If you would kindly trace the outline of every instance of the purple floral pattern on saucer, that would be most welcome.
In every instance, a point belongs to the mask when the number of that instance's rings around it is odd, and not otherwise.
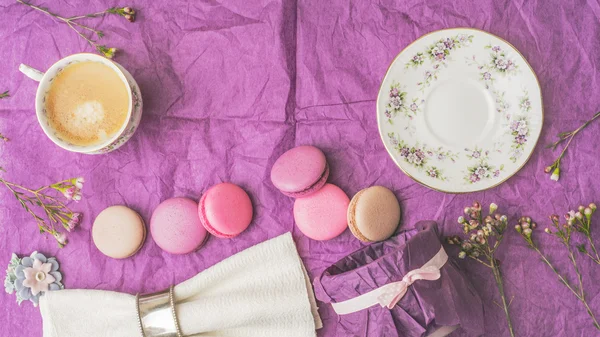
[[[464,178],[466,183],[473,184],[485,179],[489,179],[496,178],[500,176],[501,172],[504,168],[503,164],[497,169],[492,165],[488,163],[487,159],[481,159],[474,165],[467,167],[467,173]]]
[[[494,165],[490,164],[490,151],[477,147],[473,148],[465,148],[465,156],[471,161],[475,161],[477,163],[467,166],[467,171],[464,177],[464,181],[469,184],[473,184],[486,179],[491,179],[499,177],[504,168],[504,164],[501,164],[498,169]]]
[[[511,116],[510,112],[509,110],[511,106],[506,97],[506,93],[507,92],[503,91],[493,90],[492,94],[495,100],[496,106],[496,112],[498,112],[504,119],[509,120]]]
[[[527,117],[521,117],[517,119],[510,122],[510,127],[511,135],[514,136],[513,144],[511,146],[511,150],[510,161],[514,162],[523,155],[523,150],[527,141],[527,137],[529,137],[529,129]]]
[[[417,83],[417,87],[419,87],[421,91],[430,86],[433,81],[437,80],[441,67],[446,67],[452,52],[457,49],[468,46],[473,42],[474,35],[468,34],[457,34],[457,35],[442,38],[427,47],[424,52],[418,52],[405,64],[405,68],[418,68],[424,64],[425,59],[429,59],[432,63],[432,67],[423,73],[423,80]]]
[[[476,66],[479,71],[479,79],[484,83],[486,88],[488,89],[493,86],[495,79],[494,74],[509,75],[517,73],[519,67],[513,59],[509,57],[506,53],[500,46],[488,44],[483,48],[492,50],[491,51],[489,58],[486,62],[478,62],[476,55],[466,58],[466,63],[471,66]]]
[[[439,39],[438,41],[428,46],[424,52],[417,52],[405,65],[406,68],[413,67],[417,68],[423,64],[426,58],[430,59],[433,62],[441,63],[445,62],[453,50],[470,45],[473,41],[474,35],[468,34],[458,34],[453,36]]]
[[[527,142],[530,135],[530,130],[529,119],[527,114],[531,109],[531,102],[530,102],[528,93],[526,90],[520,99],[519,106],[521,115],[511,120],[509,127],[509,132],[514,138],[511,145],[510,158],[511,162],[516,162],[523,154]]]
[[[489,64],[488,69],[492,69],[500,73],[512,73],[518,69],[518,65],[511,59],[507,57],[507,56],[500,46],[497,45],[493,46],[491,44],[484,47],[487,49],[491,49],[492,53],[491,54],[491,59]]]
[[[389,133],[388,136],[395,149],[406,162],[412,166],[420,170],[424,169],[426,174],[428,177],[444,181],[448,179],[443,173],[443,170],[436,166],[430,164],[431,161],[435,161],[441,164],[447,160],[455,163],[458,158],[458,154],[440,147],[436,149],[429,148],[425,145],[419,145],[418,143],[413,146],[408,145],[405,141],[401,139],[394,133]]]
[[[474,159],[479,160],[483,159],[488,160],[489,150],[484,150],[478,147],[476,147],[472,149],[468,148],[465,148],[465,154],[468,159]]]
[[[384,114],[387,119],[388,123],[393,124],[393,119],[400,113],[404,113],[405,116],[411,119],[418,114],[421,110],[422,105],[424,101],[417,98],[413,98],[411,102],[407,102],[407,93],[403,91],[401,85],[398,83],[394,83],[390,86],[389,95],[389,99],[385,109]]]
[[[520,99],[519,107],[522,113],[528,113],[531,109],[531,102],[529,98],[529,95],[527,91],[524,91],[524,94]]]

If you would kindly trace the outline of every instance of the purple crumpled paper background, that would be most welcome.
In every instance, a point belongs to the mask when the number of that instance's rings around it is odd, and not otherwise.
[[[92,49],[68,27],[11,0],[0,0],[0,91],[10,90],[11,97],[0,101],[0,131],[12,140],[0,146],[4,178],[33,187],[75,176],[85,176],[84,199],[72,208],[85,212],[84,225],[70,236],[71,242],[63,249],[38,234],[30,218],[4,189],[0,192],[0,261],[7,264],[12,252],[24,255],[36,250],[58,258],[67,288],[107,289],[132,293],[156,291],[183,280],[252,245],[291,230],[311,276],[363,245],[348,232],[326,243],[309,240],[295,228],[292,215],[293,200],[280,194],[269,181],[270,166],[282,152],[298,144],[312,144],[324,149],[331,167],[330,180],[351,195],[374,183],[394,189],[404,210],[402,228],[408,228],[421,219],[437,220],[444,234],[457,233],[456,217],[476,198],[486,204],[493,201],[513,220],[526,213],[544,225],[547,214],[562,213],[580,204],[598,200],[600,187],[597,145],[600,123],[593,124],[572,143],[563,163],[563,178],[556,184],[542,171],[558,155],[543,147],[559,132],[576,128],[599,108],[600,5],[594,1],[414,1],[319,1],[225,0],[195,1],[35,1],[64,15],[82,14],[130,4],[140,11],[136,24],[114,16],[94,21],[107,34],[102,43],[122,49],[116,60],[128,69],[139,83],[144,99],[144,115],[138,132],[120,151],[94,157],[69,153],[50,143],[38,125],[34,111],[35,83],[16,70],[21,62],[42,70],[64,56]],[[465,195],[444,194],[424,188],[403,174],[388,156],[380,140],[375,117],[375,100],[381,79],[394,56],[414,39],[435,29],[466,26],[486,30],[508,40],[520,50],[538,74],[544,99],[545,123],[536,151],[522,170],[502,185],[487,191]],[[138,211],[147,222],[153,210],[162,200],[179,195],[196,199],[212,185],[222,181],[236,182],[248,191],[255,206],[255,218],[249,230],[233,240],[211,238],[198,253],[175,257],[160,250],[150,237],[137,255],[122,261],[107,259],[91,243],[90,226],[95,216],[108,205],[125,204]],[[516,333],[521,336],[598,336],[582,306],[513,232],[499,251],[508,295],[514,297],[511,307]],[[508,336],[491,272],[472,261],[460,261],[485,303],[486,336]],[[27,303],[18,308],[13,295],[1,294],[0,303],[1,336],[41,336],[42,322],[38,310]],[[600,266],[578,256],[590,304],[600,316],[598,274]],[[542,249],[555,259],[557,266],[574,279],[560,243],[539,233]],[[337,316],[325,305],[320,309],[325,326],[318,336],[333,336]]]

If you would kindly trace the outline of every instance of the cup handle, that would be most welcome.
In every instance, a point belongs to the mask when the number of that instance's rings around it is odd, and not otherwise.
[[[35,81],[39,82],[43,79],[44,73],[29,66],[24,64],[20,64],[19,68],[19,72],[20,71],[28,77]]]

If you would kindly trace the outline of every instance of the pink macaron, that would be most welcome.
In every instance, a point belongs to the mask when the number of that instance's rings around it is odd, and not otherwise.
[[[231,183],[221,183],[212,187],[204,193],[200,201],[197,211],[202,224],[210,233],[218,237],[225,238],[231,238],[236,236],[243,232],[250,224],[253,216],[253,210],[251,201],[248,195],[243,189],[236,185]]]
[[[329,175],[329,168],[325,156],[321,150],[313,146],[299,146],[289,150],[279,157],[272,167],[271,174],[271,180],[275,187],[281,191],[285,195],[296,198],[307,196],[317,191],[324,186]]]
[[[153,212],[150,225],[151,234],[154,240],[160,248],[169,253],[174,254],[186,254],[194,251],[201,247],[208,235],[206,230],[201,223],[197,212],[198,206],[196,202],[187,198],[172,198],[161,202]]]
[[[325,184],[321,189],[306,197],[296,199],[294,205],[293,211],[296,224],[302,233],[308,237],[315,240],[328,240],[338,236],[347,228],[347,212],[350,201],[347,195],[338,187],[332,184]]]

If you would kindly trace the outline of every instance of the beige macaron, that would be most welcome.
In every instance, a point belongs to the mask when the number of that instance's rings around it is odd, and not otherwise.
[[[381,186],[372,186],[358,192],[352,199],[349,206],[347,216],[349,228],[355,237],[364,242],[370,242],[381,241],[386,239],[393,235],[400,223],[401,209],[398,201],[393,192],[386,188]]]
[[[144,222],[140,215],[126,206],[111,206],[102,211],[96,218],[93,224],[92,232],[92,236],[95,246],[106,256],[117,259],[121,259],[129,257],[133,255],[140,249],[144,242],[146,237],[146,230]]]

